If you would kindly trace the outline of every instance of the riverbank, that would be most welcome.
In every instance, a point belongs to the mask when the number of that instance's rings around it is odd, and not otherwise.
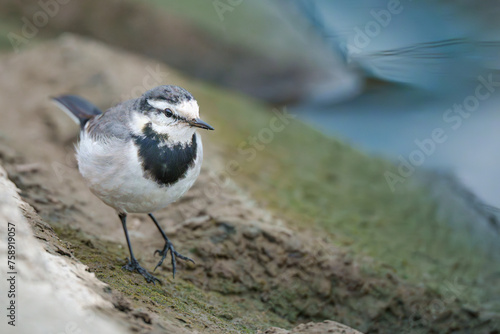
[[[292,328],[302,322],[334,320],[365,332],[395,333],[416,330],[443,332],[493,331],[498,325],[498,314],[478,299],[480,287],[462,273],[466,270],[477,279],[480,267],[488,265],[483,253],[443,233],[451,231],[439,221],[434,203],[425,190],[409,182],[400,193],[391,193],[382,174],[395,167],[386,161],[370,157],[286,115],[286,109],[275,112],[267,105],[189,78],[157,62],[73,36],[66,36],[15,54],[0,57],[2,114],[0,156],[9,176],[21,190],[21,196],[35,209],[42,231],[32,222],[33,227],[48,248],[59,238],[63,245],[55,253],[81,262],[105,284],[110,303],[127,318],[126,325],[144,332],[159,331],[168,323],[189,331],[220,333],[263,331],[272,326]],[[216,128],[215,132],[203,135],[206,150],[204,169],[195,187],[180,201],[157,215],[172,236],[178,250],[195,259],[196,266],[181,264],[175,281],[167,264],[157,271],[165,285],[147,286],[141,277],[121,270],[126,254],[121,227],[114,213],[89,192],[78,173],[73,157],[73,146],[79,129],[47,100],[49,96],[65,93],[80,94],[105,109],[124,96],[132,96],[148,88],[145,84],[173,83],[185,87],[198,99],[203,117]],[[131,237],[141,262],[149,269],[158,261],[152,254],[163,243],[152,225],[143,216],[134,216],[130,222]],[[456,251],[467,252],[461,261],[439,262],[441,257],[456,255]],[[439,284],[439,279],[452,285]]]

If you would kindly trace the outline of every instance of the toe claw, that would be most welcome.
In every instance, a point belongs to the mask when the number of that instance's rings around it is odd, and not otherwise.
[[[176,257],[186,261],[191,261],[189,262],[195,263],[195,261],[188,257],[184,256],[176,251],[173,246],[169,241],[167,241],[164,246],[163,250],[156,250],[154,254],[155,256],[157,252],[162,257],[156,266],[154,270],[154,271],[160,266],[161,266],[169,251],[170,251],[171,255],[171,260],[173,277],[175,278],[176,270]]]
[[[183,260],[188,261],[192,261],[190,262],[195,263],[195,261],[188,257],[181,254],[174,250],[173,252],[175,255],[177,257]]]
[[[171,258],[172,268],[173,278],[175,278],[176,268],[176,264],[175,255],[171,250]]]
[[[155,272],[158,267],[161,266],[161,265],[163,261],[164,260],[160,260],[160,261],[155,267],[153,271]]]
[[[157,280],[161,285],[162,283],[159,279],[152,275],[146,270],[142,267],[139,264],[136,260],[131,260],[133,261],[128,261],[128,263],[122,267],[125,269],[131,271],[136,271],[144,277],[147,283],[153,283],[155,286]]]

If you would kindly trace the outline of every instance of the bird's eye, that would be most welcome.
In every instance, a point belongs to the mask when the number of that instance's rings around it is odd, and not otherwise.
[[[173,115],[173,113],[171,109],[167,108],[164,110],[165,115],[168,117],[174,116]]]

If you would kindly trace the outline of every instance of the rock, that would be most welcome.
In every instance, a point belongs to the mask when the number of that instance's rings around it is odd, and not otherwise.
[[[315,323],[311,322],[306,324],[302,324],[290,330],[283,329],[274,327],[268,329],[263,332],[259,332],[262,334],[328,334],[362,334],[362,333],[353,329],[333,321],[325,321],[321,323]]]
[[[128,334],[128,330],[115,320],[105,316],[95,308],[110,309],[114,307],[94,291],[104,288],[104,284],[96,279],[94,275],[86,272],[86,266],[71,258],[58,256],[47,253],[39,242],[34,238],[32,229],[22,212],[30,206],[22,201],[14,184],[7,179],[5,170],[0,165],[0,234],[1,240],[7,240],[7,235],[12,236],[15,253],[9,262],[12,267],[8,271],[17,273],[8,276],[15,278],[16,283],[13,292],[16,296],[9,299],[9,303],[13,301],[16,308],[15,327],[10,327],[4,319],[0,322],[1,333],[12,333],[17,331],[25,333],[40,333],[49,329],[53,332],[62,333],[68,331],[115,333],[120,332]],[[3,242],[0,251],[0,260],[3,265],[7,266],[7,244]],[[9,291],[6,279],[1,279],[1,291]]]

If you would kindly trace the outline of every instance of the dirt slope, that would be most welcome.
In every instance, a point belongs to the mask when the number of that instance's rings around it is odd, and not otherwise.
[[[59,40],[41,45],[17,55],[7,55],[0,60],[0,99],[2,106],[0,133],[0,161],[27,201],[37,212],[29,214],[33,228],[48,249],[53,249],[59,237],[64,247],[57,254],[81,261],[101,280],[109,285],[103,295],[116,309],[105,313],[124,320],[129,329],[141,332],[162,331],[172,326],[198,332],[223,333],[265,331],[279,333],[272,325],[290,329],[300,323],[312,321],[336,320],[369,333],[392,333],[406,331],[473,333],[494,333],[496,317],[463,308],[453,301],[433,308],[433,303],[443,300],[437,293],[404,282],[389,270],[375,269],[373,260],[356,257],[333,245],[329,237],[306,231],[296,232],[283,219],[269,212],[232,182],[215,195],[210,193],[212,179],[210,172],[224,167],[221,151],[208,134],[203,134],[206,148],[206,159],[201,177],[192,190],[181,200],[157,215],[179,251],[195,259],[196,265],[180,263],[178,275],[173,281],[169,263],[164,263],[157,273],[164,286],[146,285],[142,277],[121,270],[127,255],[122,229],[115,213],[91,194],[78,174],[73,156],[73,145],[77,138],[78,128],[48,101],[48,96],[66,93],[82,95],[104,108],[127,97],[132,97],[157,84],[174,83],[190,89],[194,83],[160,64],[74,37],[67,36]],[[162,240],[146,216],[132,216],[129,228],[135,251],[144,267],[152,269],[158,260],[153,255],[154,250],[162,247]],[[342,333],[336,324],[326,323],[295,328],[292,333],[317,332],[326,329]]]

